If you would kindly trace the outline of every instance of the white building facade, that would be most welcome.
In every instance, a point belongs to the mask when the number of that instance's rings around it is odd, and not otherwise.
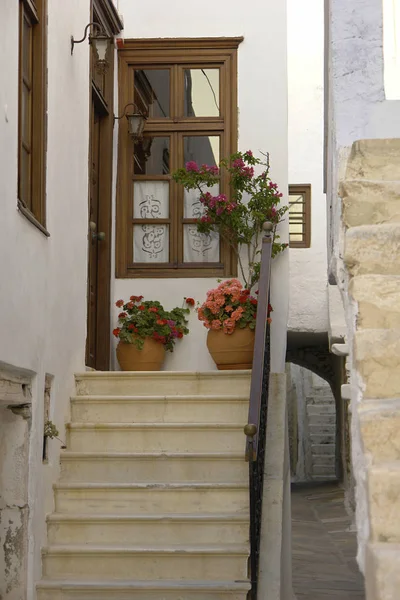
[[[149,18],[147,6],[135,6],[129,2],[119,1],[119,9],[124,17],[124,40],[147,38],[210,38],[210,48],[214,47],[211,39],[243,37],[237,49],[237,71],[238,93],[237,106],[238,150],[245,151],[250,149],[259,157],[261,152],[270,152],[271,176],[278,184],[281,190],[287,189],[287,99],[286,32],[286,5],[276,6],[271,2],[260,3],[252,8],[264,17],[260,19],[243,19],[242,7],[228,2],[213,3],[207,2],[200,8],[179,1],[171,12],[162,2],[152,7],[158,18]],[[132,294],[142,295],[147,299],[157,299],[167,307],[172,308],[171,303],[180,305],[186,295],[202,303],[207,290],[218,285],[216,277],[170,277],[166,279],[152,279],[148,277],[138,280],[116,278],[113,284],[115,301],[121,298],[126,299]],[[274,349],[273,368],[277,371],[284,370],[285,342],[285,331],[288,306],[288,257],[286,252],[275,260],[271,302],[276,307],[272,329]],[[216,368],[205,347],[206,331],[193,313],[190,323],[191,334],[167,359],[165,369],[203,370]],[[264,22],[274,23],[268,36],[268,43],[264,39]],[[282,240],[287,239],[286,224],[282,226]],[[279,50],[279,60],[269,49],[274,47]],[[115,154],[115,168],[119,158]]]
[[[309,225],[311,233],[309,247],[291,247],[289,252],[290,272],[290,306],[288,328],[290,332],[308,333],[327,332],[328,328],[326,224],[325,196],[323,186],[323,169],[324,143],[323,134],[324,112],[324,6],[317,0],[309,0],[300,4],[294,0],[288,0],[288,71],[289,95],[289,185],[305,184],[310,186],[311,200],[311,209],[305,217],[310,221]],[[313,35],[305,35],[306,28],[311,28]]]
[[[71,35],[78,41],[91,21],[100,21],[110,37],[130,39],[180,38],[188,41],[208,37],[210,46],[224,47],[226,38],[241,38],[232,72],[233,90],[224,89],[221,79],[221,94],[236,97],[236,67],[237,71],[237,104],[233,122],[238,129],[238,149],[270,153],[271,175],[283,192],[288,186],[286,10],[284,3],[256,1],[248,18],[244,19],[242,6],[208,1],[200,8],[179,1],[172,9],[159,1],[150,7],[121,0],[115,7],[110,0],[88,1],[72,0],[67,3],[4,0],[0,9],[1,54],[0,63],[1,214],[0,227],[2,293],[0,297],[0,497],[1,525],[0,580],[0,596],[6,600],[35,599],[35,583],[41,576],[41,547],[46,544],[45,516],[53,510],[52,485],[59,474],[59,454],[69,416],[69,398],[74,392],[74,373],[90,367],[117,369],[110,333],[116,318],[114,301],[136,294],[162,302],[167,309],[181,304],[186,295],[202,301],[207,290],[217,285],[217,277],[116,277],[116,248],[122,231],[116,226],[119,178],[118,129],[113,117],[121,112],[117,51],[111,43],[107,54],[111,65],[106,74],[97,74],[87,39],[71,48]],[[287,251],[273,261],[272,303],[274,307],[272,370],[284,372],[289,279]],[[215,370],[205,345],[205,331],[193,313],[190,322],[191,331],[164,365],[167,370]],[[44,425],[47,420],[56,424],[61,441],[54,439],[44,446]],[[282,241],[287,240],[287,224],[281,226]],[[27,197],[25,184],[34,192]],[[42,80],[34,79],[41,68]],[[96,235],[105,232],[105,240]]]

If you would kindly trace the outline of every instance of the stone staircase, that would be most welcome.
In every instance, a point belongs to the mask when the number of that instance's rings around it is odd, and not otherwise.
[[[48,517],[48,546],[43,549],[43,580],[36,586],[39,600],[245,600],[250,586],[247,578],[249,547],[248,467],[245,462],[243,425],[247,422],[250,371],[222,371],[209,373],[169,372],[150,373],[90,372],[76,376],[77,395],[71,399],[71,422],[68,426],[67,449],[61,456],[61,478],[55,487],[55,513]]]
[[[394,600],[400,598],[400,323],[400,140],[383,140],[364,140],[353,144],[345,179],[342,183],[343,215],[345,250],[344,295],[349,331],[351,383],[353,465],[356,480],[357,518],[360,563],[365,569],[367,600]]]
[[[312,466],[312,479],[317,480],[324,481],[336,479],[335,462],[336,411],[334,398],[328,385],[327,386],[313,387],[313,395],[306,396],[306,405],[308,426],[308,430],[311,444]]]

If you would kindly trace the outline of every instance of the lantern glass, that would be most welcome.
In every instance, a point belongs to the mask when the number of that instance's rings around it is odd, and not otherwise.
[[[94,45],[97,54],[97,58],[99,62],[106,62],[106,55],[109,43],[109,38],[105,35],[99,34],[101,35],[93,36],[92,41]]]
[[[127,118],[129,126],[129,132],[131,136],[135,139],[141,139],[145,123],[145,116],[140,113],[135,113],[133,114],[127,114]]]

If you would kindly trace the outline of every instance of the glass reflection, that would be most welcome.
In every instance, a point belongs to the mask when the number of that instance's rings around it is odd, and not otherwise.
[[[170,154],[169,150],[170,146],[170,137],[155,137],[145,136],[142,141],[135,144],[134,149],[134,174],[139,175],[162,175],[169,174],[170,170]]]
[[[214,166],[218,164],[220,159],[219,140],[219,136],[184,136],[184,163],[193,161],[200,165],[206,164],[210,166]]]
[[[220,113],[219,104],[220,106],[220,94],[219,69],[184,69],[184,116],[189,117],[217,117]]]
[[[136,70],[134,76],[134,100],[138,108],[149,116],[149,118],[161,118],[170,116],[170,73],[169,69],[145,69],[143,70]]]

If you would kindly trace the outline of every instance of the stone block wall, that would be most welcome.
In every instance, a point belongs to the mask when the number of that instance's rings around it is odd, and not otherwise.
[[[367,600],[391,600],[397,598],[400,587],[400,532],[398,515],[400,510],[400,313],[399,305],[400,277],[400,139],[365,140],[354,143],[349,158],[345,179],[342,183],[340,192],[343,199],[343,248],[344,272],[343,301],[345,306],[348,334],[352,424],[352,455],[356,484],[356,511],[359,546],[358,561],[366,576]]]

